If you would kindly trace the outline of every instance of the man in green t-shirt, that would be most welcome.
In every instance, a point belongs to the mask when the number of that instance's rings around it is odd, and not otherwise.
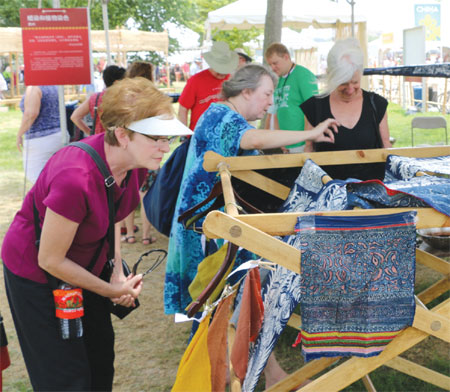
[[[288,49],[282,43],[272,43],[265,52],[265,59],[272,69],[279,77],[279,81],[274,93],[274,105],[269,109],[269,113],[266,124],[266,128],[270,129],[293,130],[304,130],[304,114],[300,107],[302,103],[317,93],[317,82],[313,73],[304,67],[296,64],[292,61]],[[303,152],[305,142],[303,142],[285,147],[284,151],[294,153]]]

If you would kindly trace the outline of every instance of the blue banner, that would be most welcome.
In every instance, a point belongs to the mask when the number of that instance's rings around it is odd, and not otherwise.
[[[441,8],[440,4],[414,4],[415,16],[415,25],[417,26],[424,25],[426,28],[426,41],[441,41]]]

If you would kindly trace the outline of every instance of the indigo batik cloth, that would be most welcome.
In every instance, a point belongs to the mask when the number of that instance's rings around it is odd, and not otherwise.
[[[302,352],[306,361],[322,357],[347,356],[371,357],[377,355],[406,327],[413,324],[415,309],[414,293],[415,271],[415,222],[416,212],[412,212],[373,216],[308,216],[299,218],[296,228],[301,254],[300,302],[301,306],[302,328],[301,334]]]
[[[347,181],[347,190],[348,208],[355,206],[363,208],[381,208],[414,207],[430,207],[450,217],[450,180],[446,178],[434,176],[422,176],[420,177],[414,177],[408,180],[399,180],[385,183],[375,180],[360,182],[355,182]]]
[[[300,301],[300,275],[278,265],[275,271],[271,271],[262,287],[262,294],[264,302],[264,318],[260,333],[255,343],[250,349],[247,371],[242,390],[248,392],[253,391],[257,384],[260,376],[266,365],[269,357],[294,310]],[[280,212],[293,212],[339,210],[345,209],[347,202],[347,193],[344,185],[333,182],[323,186],[322,177],[327,174],[311,160],[307,160],[304,165],[293,187]],[[296,234],[279,239],[298,248]]]
[[[240,155],[241,151],[239,147],[241,139],[244,133],[253,128],[243,117],[223,104],[213,103],[199,119],[190,143],[181,185],[176,204],[169,241],[164,290],[164,309],[166,314],[185,312],[185,308],[191,303],[192,299],[187,288],[196,276],[199,263],[208,255],[205,244],[204,236],[192,230],[186,230],[178,220],[179,215],[183,212],[204,200],[219,179],[215,172],[206,172],[203,168],[204,154],[208,151],[213,151],[225,157]],[[255,257],[246,250],[237,252],[235,267],[248,260]],[[246,155],[256,154],[256,150],[245,150]],[[223,241],[218,239],[218,247],[222,246]],[[200,212],[206,209],[211,205],[207,205],[198,211]],[[200,219],[197,224],[202,225],[204,219]]]
[[[385,182],[388,182],[398,180],[408,180],[416,176],[416,173],[420,171],[446,175],[450,175],[450,156],[445,156],[429,158],[412,158],[393,155],[389,155],[387,158],[386,163]]]

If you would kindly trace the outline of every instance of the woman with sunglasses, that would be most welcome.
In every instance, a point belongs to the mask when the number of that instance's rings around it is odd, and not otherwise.
[[[110,301],[132,307],[142,288],[142,275],[124,277],[120,262],[116,263],[110,282],[102,279],[108,245],[106,237],[109,221],[109,212],[104,178],[93,160],[85,151],[69,145],[52,156],[26,197],[20,210],[16,215],[3,241],[2,254],[6,290],[20,345],[30,378],[33,390],[71,390],[84,391],[112,389],[114,370],[114,334],[110,313]],[[139,201],[139,187],[148,169],[158,169],[165,153],[169,152],[168,138],[174,135],[188,135],[193,133],[174,117],[171,99],[162,93],[146,78],[134,78],[116,82],[103,95],[101,121],[107,132],[84,139],[104,160],[114,179],[115,222],[118,222],[135,209]],[[46,273],[74,287],[82,288],[84,313],[82,318],[83,336],[67,340],[61,339],[52,291]],[[42,230],[38,250],[36,245],[35,210]],[[116,224],[115,243],[120,244],[120,228]],[[120,245],[115,248],[115,260],[121,260]],[[91,271],[86,270],[92,259],[96,261]]]

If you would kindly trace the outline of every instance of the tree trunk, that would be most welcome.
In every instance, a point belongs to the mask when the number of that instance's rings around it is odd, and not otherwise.
[[[282,20],[283,16],[282,14],[283,4],[283,0],[267,0],[267,9],[265,21],[264,38],[263,52],[264,64],[266,64],[266,61],[264,57],[264,53],[269,45],[275,42],[281,42],[281,38]]]

